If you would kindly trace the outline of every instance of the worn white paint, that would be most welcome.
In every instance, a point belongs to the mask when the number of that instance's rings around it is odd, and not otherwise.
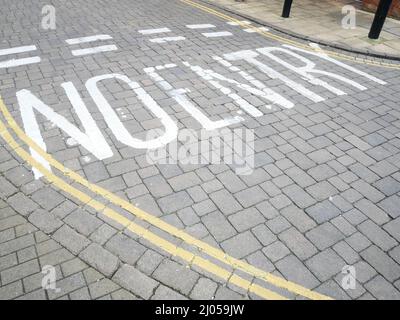
[[[231,36],[232,36],[232,33],[227,31],[219,31],[221,32],[216,32],[202,33],[202,35],[208,38],[222,37]]]
[[[258,31],[268,31],[270,30],[266,27],[261,27],[257,28],[249,28],[243,29],[244,32],[251,33],[256,33]]]
[[[231,21],[227,22],[227,24],[233,26],[245,25],[249,25],[252,23],[249,21],[242,21],[238,22]]]
[[[182,63],[188,67],[197,74],[216,88],[233,99],[233,100],[238,106],[251,115],[255,117],[258,117],[262,115],[262,112],[235,93],[232,93],[231,90],[221,85],[220,82],[221,81],[231,84],[243,90],[245,90],[259,97],[276,104],[280,105],[285,108],[293,107],[293,104],[282,96],[270,89],[263,87],[262,89],[250,86],[250,85],[241,83],[233,79],[224,76],[209,69],[204,69],[199,66],[192,66],[188,61]]]
[[[229,69],[231,71],[237,73],[252,84],[255,87],[263,91],[266,95],[271,96],[270,101],[284,108],[289,109],[294,107],[294,104],[285,98],[283,96],[268,88],[260,81],[256,79],[252,76],[246,72],[237,67],[232,65],[229,61],[217,56],[214,56],[213,59]],[[271,109],[271,107],[266,104],[265,108]]]
[[[386,82],[367,73],[357,69],[344,63],[333,58],[322,52],[324,51],[320,50],[316,51],[318,52],[314,52],[306,50],[289,45],[282,45],[292,50],[293,50],[312,55],[320,58],[335,64],[343,68],[360,75],[370,80],[379,84],[383,85],[387,84]]]
[[[73,56],[80,56],[93,54],[97,54],[97,53],[113,51],[118,50],[117,46],[113,45],[103,45],[105,46],[101,46],[90,48],[81,49],[73,50],[71,52]]]
[[[74,85],[70,82],[66,82],[61,85],[79,118],[84,129],[84,133],[77,127],[71,123],[64,117],[57,113],[34,95],[28,90],[21,90],[17,92],[17,97],[19,104],[23,123],[25,131],[40,147],[46,151],[46,145],[44,141],[35,115],[34,110],[41,114],[57,126],[100,160],[111,157],[113,153],[97,125],[85,105]],[[49,170],[51,169],[48,163],[31,148],[31,153],[34,158]],[[43,175],[38,171],[34,169],[34,173],[36,180]]]
[[[185,40],[186,38],[182,36],[175,36],[177,37],[172,37],[154,38],[149,40],[150,42],[155,43],[160,43],[158,44],[169,42],[173,42]]]
[[[17,59],[13,59],[1,62],[0,63],[0,69],[4,68],[8,68],[21,66],[24,65],[33,64],[41,62],[41,58],[36,56],[36,57],[25,58]]]
[[[159,28],[157,29],[151,29],[139,30],[138,32],[142,34],[142,35],[146,35],[162,33],[167,33],[172,31],[168,28]]]
[[[214,28],[217,26],[210,24],[194,24],[190,25],[186,25],[187,28],[192,29],[201,29]]]
[[[149,148],[147,149],[158,148],[164,146],[177,137],[178,128],[176,124],[172,119],[154,100],[138,83],[131,80],[126,75],[114,74],[107,74],[105,75],[97,76],[90,79],[86,82],[86,88],[102,114],[108,126],[112,131],[115,136],[120,142],[132,147],[142,149]],[[141,102],[158,118],[159,118],[165,129],[164,134],[155,139],[144,141],[133,137],[125,127],[114,110],[101,92],[98,87],[98,82],[105,80],[111,80],[111,79],[125,82],[136,94]]]
[[[65,40],[67,44],[72,45],[80,44],[85,43],[97,41],[101,40],[108,40],[113,39],[110,35],[102,34],[98,35],[96,35],[84,37],[74,38]]]
[[[145,72],[164,90],[180,105],[197,121],[202,125],[205,130],[213,130],[225,127],[233,124],[238,123],[244,119],[240,117],[226,118],[221,120],[213,121],[210,119],[202,112],[187,98],[186,93],[191,92],[187,89],[176,89],[168,82],[158,74],[155,70],[161,70],[170,69],[178,66],[174,64],[167,64],[167,65],[148,68],[144,69]]]
[[[314,102],[320,102],[325,100],[324,98],[306,88],[302,85],[292,80],[286,76],[263,63],[256,59],[259,55],[258,53],[252,50],[245,50],[236,52],[223,55],[227,60],[234,61],[239,60],[243,60],[257,67],[261,71],[268,75],[271,79],[279,79],[289,87],[307,98]]]
[[[24,46],[9,48],[0,50],[0,56],[13,54],[17,54],[27,52],[33,51],[37,50],[37,47],[35,45],[32,45],[28,46]]]
[[[339,80],[360,90],[365,90],[367,88],[354,81],[337,74],[326,71],[316,69],[316,64],[310,60],[302,56],[287,49],[283,48],[272,47],[262,48],[256,50],[273,60],[279,63],[289,69],[298,74],[312,84],[315,85],[321,86],[328,90],[337,95],[343,95],[347,93],[339,89],[332,86],[326,82],[313,76],[312,74],[318,74],[330,77]],[[285,61],[282,57],[282,53],[296,58],[305,65],[299,67]],[[278,54],[274,54],[275,51]]]

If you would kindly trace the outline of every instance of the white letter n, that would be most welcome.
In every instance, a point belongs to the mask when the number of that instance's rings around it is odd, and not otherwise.
[[[47,150],[46,145],[41,134],[38,122],[35,116],[33,109],[40,113],[70,136],[100,160],[111,157],[113,153],[111,149],[94,120],[90,114],[76,89],[71,82],[66,82],[61,85],[66,93],[74,109],[77,114],[84,129],[84,132],[74,125],[70,123],[67,119],[56,112],[40,100],[28,90],[21,90],[16,93],[21,112],[21,115],[25,131],[29,137],[45,151]],[[34,150],[30,148],[31,155],[46,168],[51,171],[50,164]],[[32,168],[36,179],[44,176],[37,169]]]

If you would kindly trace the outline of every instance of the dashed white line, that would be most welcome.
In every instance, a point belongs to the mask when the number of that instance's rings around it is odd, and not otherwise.
[[[151,39],[148,41],[155,43],[160,43],[173,42],[185,40],[186,38],[182,36],[175,36],[177,37],[173,37],[155,38]]]
[[[157,29],[151,29],[139,30],[138,32],[144,35],[156,34],[161,33],[165,33],[170,32],[172,31],[168,28],[159,28]]]
[[[5,55],[16,54],[25,52],[34,51],[37,49],[35,45],[32,45],[28,46],[24,46],[11,48],[3,49],[0,50],[0,56]]]
[[[5,68],[17,67],[18,66],[32,64],[41,62],[41,58],[37,56],[33,57],[16,59],[12,59],[0,62],[0,69]],[[24,46],[11,48],[3,49],[0,50],[0,56],[15,54],[16,54],[33,51],[37,50],[36,46],[32,45],[28,46]]]
[[[209,38],[218,37],[232,36],[232,33],[227,31],[223,31],[219,32],[214,32],[206,33],[202,33],[202,35]]]
[[[91,48],[72,50],[71,52],[73,56],[80,56],[85,55],[94,54],[102,52],[106,52],[118,50],[117,46],[113,45],[103,45],[105,46],[100,46]]]
[[[41,58],[36,56],[36,57],[25,58],[8,60],[3,62],[0,62],[0,69],[5,68],[9,68],[14,67],[31,64],[38,63],[41,61]]]
[[[230,21],[226,23],[232,26],[245,25],[249,25],[252,23],[249,21],[240,21],[238,22]]]
[[[215,28],[215,25],[209,24],[195,24],[191,25],[186,25],[187,28],[192,29],[200,29]]]
[[[253,28],[243,29],[243,31],[249,33],[254,33],[258,31],[256,30],[263,31],[269,31],[269,29],[265,27],[261,27],[257,28]]]
[[[75,38],[64,40],[68,43],[66,44],[72,45],[84,43],[92,42],[100,40],[109,40],[113,38],[109,35],[102,34],[100,35],[96,35],[84,37]]]

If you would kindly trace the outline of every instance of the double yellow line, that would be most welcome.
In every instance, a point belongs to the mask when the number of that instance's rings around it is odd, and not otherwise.
[[[109,191],[95,184],[91,183],[75,172],[65,167],[35,143],[17,124],[0,97],[0,110],[6,122],[0,121],[0,135],[17,155],[31,166],[41,172],[46,179],[56,187],[70,195],[84,204],[89,206],[101,214],[117,223],[170,254],[182,259],[192,266],[196,266],[224,280],[258,296],[265,299],[282,300],[287,298],[262,286],[241,277],[234,273],[235,270],[240,270],[257,279],[262,280],[275,287],[284,289],[297,295],[316,300],[326,300],[331,298],[266,272],[228,255],[224,252],[202,241],[150,214],[140,209]],[[134,216],[162,230],[196,248],[199,254],[196,254],[177,246],[125,217],[88,194],[74,187],[47,169],[30,155],[11,135],[7,128],[11,129],[18,138],[47,161],[53,168],[58,170],[65,177],[83,186],[93,193],[98,195],[113,204],[124,209]],[[228,270],[200,256],[200,254],[205,254],[231,267],[233,271]]]
[[[241,21],[216,10],[206,6],[200,4],[191,0],[178,0],[186,4],[223,19],[224,20],[234,22],[240,26],[249,29],[251,29],[263,36],[277,41],[304,49],[308,51],[312,51],[312,48],[297,41],[291,40],[267,31],[260,30],[259,28],[246,24]],[[323,53],[329,56],[344,60],[372,66],[381,67],[400,70],[400,64],[383,62],[380,62],[372,60],[368,60],[354,56],[349,55],[324,49]]]

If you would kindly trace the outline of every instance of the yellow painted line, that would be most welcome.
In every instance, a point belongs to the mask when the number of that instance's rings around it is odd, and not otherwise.
[[[187,262],[192,266],[197,266],[204,270],[217,276],[228,282],[236,285],[243,289],[247,292],[251,292],[265,299],[272,300],[286,300],[288,299],[272,291],[257,286],[242,278],[235,275],[233,277],[231,272],[208,261],[184,249],[177,247],[172,243],[158,236],[141,226],[131,221],[125,217],[95,200],[83,192],[71,186],[48,170],[38,162],[16,142],[6,128],[3,122],[0,119],[0,135],[7,143],[11,147],[15,153],[30,165],[40,171],[47,180],[53,185],[72,196],[83,203],[99,211],[103,215],[111,219],[142,238],[172,255],[181,258]],[[2,103],[0,97],[0,104]]]
[[[59,162],[41,148],[29,137],[25,133],[17,124],[0,97],[0,109],[7,122],[8,126],[12,129],[21,140],[34,150],[52,166],[61,172],[67,177],[106,199],[112,203],[124,209],[135,216],[172,235],[173,236],[181,239],[188,244],[196,247],[208,255],[236,269],[239,269],[253,276],[263,280],[273,285],[287,290],[290,292],[315,300],[330,300],[331,298],[289,281],[259,269],[245,262],[228,255],[223,251],[195,238],[187,233],[140,209],[134,206],[130,203],[107,190],[88,181],[78,174],[65,167]]]
[[[186,4],[218,17],[222,18],[224,20],[234,22],[243,27],[254,30],[256,32],[266,37],[283,43],[292,45],[306,50],[311,52],[310,47],[301,43],[297,41],[291,40],[267,31],[260,30],[256,27],[246,24],[241,21],[223,13],[209,7],[200,4],[191,0],[179,0]],[[324,53],[332,57],[340,59],[354,62],[362,64],[374,66],[400,70],[400,64],[380,62],[372,60],[367,60],[337,52],[326,50],[324,48]]]

